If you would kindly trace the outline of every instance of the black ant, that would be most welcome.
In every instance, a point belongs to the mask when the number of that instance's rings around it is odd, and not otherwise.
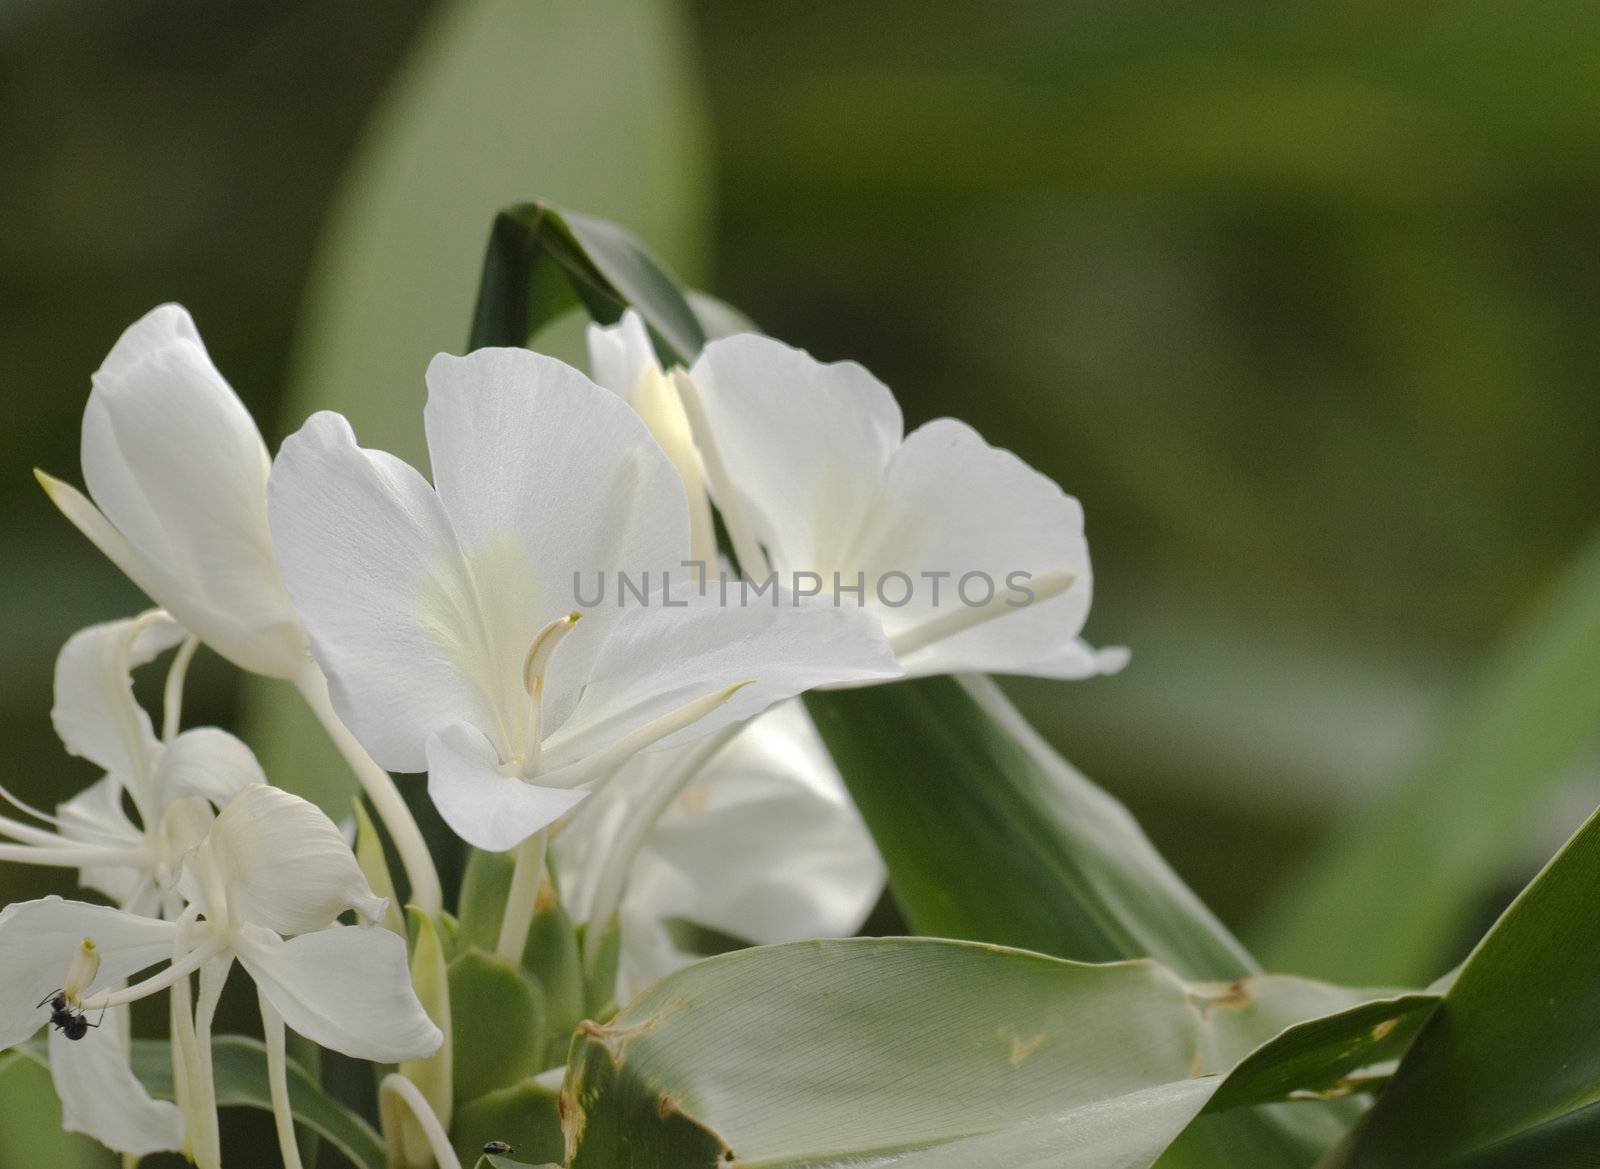
[[[51,1009],[50,1024],[62,1032],[68,1040],[77,1041],[85,1037],[88,1029],[98,1028],[103,1020],[103,1011],[100,1020],[90,1024],[82,1012],[71,1008],[65,993],[58,989],[50,993],[36,1005],[36,1009],[48,1003]]]

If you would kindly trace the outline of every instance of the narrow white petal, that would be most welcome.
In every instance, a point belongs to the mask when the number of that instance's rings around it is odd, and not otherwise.
[[[133,698],[131,670],[178,643],[185,635],[183,629],[163,612],[155,611],[140,617],[90,626],[72,635],[57,656],[54,674],[54,703],[50,714],[57,733],[70,753],[89,760],[105,770],[132,779],[145,775],[158,746],[149,717]]]
[[[237,955],[260,989],[289,1027],[322,1046],[355,1058],[387,1063],[426,1058],[439,1048],[443,1035],[425,1013],[411,985],[404,940],[387,929],[348,926],[316,931],[285,941],[268,931],[246,927],[235,941]]]
[[[231,923],[245,922],[287,934],[322,929],[349,908],[371,921],[383,913],[384,902],[371,891],[350,848],[335,824],[317,806],[278,788],[257,785],[243,790],[223,808],[191,863],[198,873],[209,867],[226,890]]]
[[[51,897],[9,905],[0,915],[0,1047],[14,1046],[48,1023],[49,1010],[37,1004],[61,987],[71,960],[86,938],[92,938],[101,956],[99,975],[90,992],[113,984],[171,957],[175,927],[172,923],[141,917],[108,907]]]
[[[84,421],[82,459],[90,494],[106,517],[147,561],[158,565],[178,587],[173,596],[156,596],[187,628],[245,669],[287,677],[300,666],[305,637],[279,579],[267,521],[265,487],[270,460],[251,416],[212,363],[186,311],[165,304],[128,328],[96,374]]]
[[[129,818],[123,806],[123,786],[116,776],[108,775],[55,809],[62,837],[97,848],[139,849],[145,844],[144,834]],[[139,867],[130,865],[90,866],[79,869],[79,885],[103,893],[124,908],[135,898],[147,877]]]
[[[335,413],[318,413],[284,443],[270,482],[271,521],[289,591],[304,615],[337,712],[378,763],[390,770],[416,772],[426,768],[424,744],[431,731],[461,720],[492,727],[501,705],[498,690],[513,684],[529,642],[498,647],[514,666],[497,665],[476,590],[437,495],[416,471],[391,455],[359,448],[347,420]]]
[[[52,1028],[48,1041],[50,1069],[62,1109],[62,1125],[66,1132],[81,1132],[120,1152],[137,1155],[183,1149],[183,1117],[175,1103],[153,1099],[132,1072],[117,1010],[107,1013],[98,1028],[91,1028],[83,1038],[74,1042]]]
[[[890,390],[858,364],[850,362],[827,364],[770,338],[747,333],[708,343],[690,374],[732,485],[741,494],[759,539],[769,547],[775,568],[830,570],[841,567],[853,533],[866,521],[888,462],[902,437],[902,416]]]
[[[204,726],[183,732],[166,745],[161,755],[155,777],[164,806],[186,797],[200,797],[221,808],[247,787],[266,784],[265,774],[250,748],[235,736],[217,728]]]
[[[583,791],[544,786],[512,776],[501,775],[493,745],[475,728],[461,724],[447,728],[428,739],[429,794],[444,821],[469,844],[490,851],[508,851],[536,832],[554,822],[586,797]]]

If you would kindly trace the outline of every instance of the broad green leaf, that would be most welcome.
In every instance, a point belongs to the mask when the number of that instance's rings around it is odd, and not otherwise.
[[[381,1139],[367,1122],[331,1097],[292,1060],[288,1076],[291,1108],[296,1121],[338,1149],[358,1169],[386,1169],[387,1162]],[[213,1059],[218,1105],[270,1110],[265,1050],[258,1040],[228,1034],[213,1040]],[[165,1041],[134,1040],[132,1060],[135,1072],[153,1096],[173,1099],[170,1047]]]
[[[499,209],[540,194],[630,224],[682,270],[704,257],[706,150],[687,25],[673,0],[450,0],[437,6],[364,134],[320,239],[297,332],[281,430],[294,430],[313,409],[333,408],[348,415],[365,445],[389,450],[425,468],[421,420],[426,365],[438,351],[461,352],[490,224]],[[269,776],[343,816],[353,786],[346,769],[286,686],[251,679],[246,691],[247,737],[258,749]],[[443,831],[435,838],[447,891],[459,877],[460,849]]]
[[[572,1169],[616,1166],[711,1166],[723,1160],[797,1169],[855,1163],[923,1169],[972,1165],[1126,1167],[1150,1164],[1204,1106],[1225,1073],[1298,1011],[1348,1010],[1361,993],[1268,976],[1229,984],[1189,984],[1149,960],[1091,966],[989,945],[922,939],[849,939],[768,947],[721,955],[661,980],[606,1025],[584,1024],[563,1087],[569,1135],[577,1141]],[[1275,1056],[1258,1059],[1236,1092],[1241,1100],[1282,1098],[1301,1084],[1326,1085],[1346,1047],[1319,1036],[1281,1039]],[[1361,1015],[1345,1031],[1350,1043],[1376,1024]],[[1271,1080],[1280,1066],[1297,1062],[1301,1075]],[[1326,1047],[1327,1062],[1310,1054]]]
[[[517,1158],[533,1162],[558,1161],[564,1159],[564,1141],[560,1125],[557,1090],[531,1080],[525,1081],[479,1098],[460,1109],[451,1130],[451,1140],[464,1164],[480,1153],[488,1141],[499,1140],[511,1145]]]
[[[514,1085],[545,1070],[546,1008],[540,989],[524,971],[490,953],[470,948],[451,962],[448,969],[454,1048],[453,1052],[455,1097],[461,1106],[488,1093]]]
[[[1548,1169],[1594,1165],[1600,1142],[1600,1042],[1596,1042],[1600,1005],[1600,916],[1595,913],[1596,890],[1600,888],[1600,816],[1598,812],[1516,899],[1460,969],[1436,1013],[1421,1030],[1388,1087],[1350,1142],[1329,1164],[1367,1169],[1451,1167],[1532,1166]]]
[[[1471,923],[1473,912],[1514,860],[1524,836],[1513,829],[1534,814],[1600,736],[1600,541],[1594,542],[1488,662],[1477,685],[1429,757],[1372,807],[1357,815],[1312,864],[1303,880],[1284,894],[1263,932],[1266,958],[1273,967],[1344,980],[1427,980],[1457,958],[1450,950]]]
[[[559,1165],[552,1163],[540,1166],[532,1165],[526,1162],[514,1160],[507,1156],[493,1155],[481,1155],[475,1169],[560,1169]]]
[[[62,1132],[61,1110],[49,1074],[42,1060],[25,1048],[0,1055],[0,1166],[47,1166],[51,1169],[110,1169],[118,1163],[116,1155],[86,1136]]]
[[[586,985],[577,935],[572,920],[558,900],[545,897],[546,886],[541,891],[541,900],[531,924],[522,959],[524,969],[533,975],[542,991],[547,1012],[544,1068],[559,1066],[564,1060],[574,1029],[585,1015]]]
[[[894,896],[917,933],[996,942],[1087,962],[1150,956],[1189,978],[1222,979],[1251,975],[1257,968],[1251,958],[1165,863],[1125,809],[1055,754],[987,678],[928,678],[863,690],[811,692],[806,703],[887,861]]]

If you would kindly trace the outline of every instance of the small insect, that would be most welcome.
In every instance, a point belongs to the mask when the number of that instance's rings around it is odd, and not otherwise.
[[[513,1147],[503,1140],[492,1140],[483,1145],[483,1154],[488,1155],[509,1155],[515,1152]]]
[[[85,1037],[88,1029],[100,1027],[100,1020],[90,1024],[81,1011],[73,1010],[64,991],[57,989],[38,1002],[37,1007],[43,1007],[48,1003],[51,1009],[50,1024],[62,1032],[68,1040],[77,1041]]]

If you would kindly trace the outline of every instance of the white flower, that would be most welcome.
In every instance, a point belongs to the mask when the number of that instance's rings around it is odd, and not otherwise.
[[[288,678],[305,667],[305,634],[278,576],[267,522],[265,489],[271,461],[252,418],[211,361],[187,311],[172,304],[157,307],[125,331],[94,376],[82,428],[81,463],[92,501],[67,484],[40,472],[38,478],[60,510],[134,582],[192,633],[245,670]]]
[[[359,448],[347,422],[337,414],[316,414],[282,449],[269,487],[271,521],[289,591],[305,619],[340,715],[379,763],[395,771],[429,771],[429,792],[450,827],[479,848],[507,850],[559,818],[639,750],[688,741],[816,684],[883,677],[897,671],[875,625],[848,611],[821,611],[762,603],[724,607],[696,594],[681,566],[691,551],[681,476],[629,406],[562,363],[521,349],[437,357],[429,368],[425,420],[435,486],[394,456]],[[580,574],[650,574],[652,603],[579,605]],[[675,596],[661,595],[662,571],[677,573]]]
[[[792,699],[757,717],[680,787],[672,782],[695,746],[639,756],[564,828],[552,847],[565,905],[597,934],[615,909],[621,929],[616,999],[625,1003],[655,980],[700,957],[677,946],[670,927],[682,921],[745,943],[764,944],[854,934],[883,891],[884,865],[802,703]],[[658,818],[652,815],[652,795],[665,791],[672,801]],[[617,877],[627,880],[620,904],[596,905],[618,896]]]
[[[211,822],[213,805],[220,806],[245,787],[265,781],[259,765],[245,743],[216,728],[195,728],[161,742],[131,691],[131,671],[183,639],[184,632],[166,613],[156,609],[138,617],[89,627],[72,636],[57,657],[52,719],[67,750],[100,766],[106,774],[88,789],[57,807],[55,815],[34,813],[48,828],[0,816],[0,835],[17,843],[0,844],[0,861],[78,868],[80,884],[105,894],[123,908],[147,916],[158,915],[183,855],[201,839]],[[175,731],[177,710],[168,711]]]
[[[795,573],[816,573],[830,590],[836,577],[848,588],[864,580],[865,609],[878,618],[908,675],[975,670],[1079,678],[1121,668],[1125,650],[1093,650],[1078,637],[1090,607],[1091,576],[1080,505],[1010,452],[990,447],[969,425],[950,419],[935,420],[905,436],[899,407],[889,389],[853,361],[828,364],[764,336],[745,334],[709,342],[680,386],[696,425],[714,496],[747,574],[758,575],[748,560],[765,560],[785,579]],[[1030,604],[1010,587],[1018,579],[1035,594]]]
[[[269,1025],[280,1019],[313,1041],[356,1058],[385,1062],[426,1057],[443,1038],[422,1009],[410,985],[404,940],[386,929],[333,924],[340,913],[353,908],[365,922],[377,919],[385,903],[373,895],[336,826],[312,804],[277,789],[256,784],[232,798],[187,860],[180,883],[191,905],[175,923],[54,897],[10,905],[0,916],[0,1047],[18,1044],[50,1020],[49,996],[66,993],[69,1009],[101,1025],[74,1042],[52,1030],[52,1057],[66,1112],[114,1128],[109,1102],[87,1093],[109,1075],[125,1087],[126,1064],[112,1040],[120,1007],[161,991],[183,988],[180,1036],[187,1025],[190,1042],[174,1046],[180,1075],[187,1074],[187,1137],[201,1165],[214,1164],[215,1097],[209,1074],[210,1015],[232,962],[237,959],[257,985]],[[87,942],[99,956],[89,984],[72,986],[68,976]],[[190,1019],[186,1008],[189,975],[201,972],[200,1004]],[[164,961],[169,964],[130,987],[121,982]],[[129,1132],[117,1131],[108,1143],[127,1149]]]

